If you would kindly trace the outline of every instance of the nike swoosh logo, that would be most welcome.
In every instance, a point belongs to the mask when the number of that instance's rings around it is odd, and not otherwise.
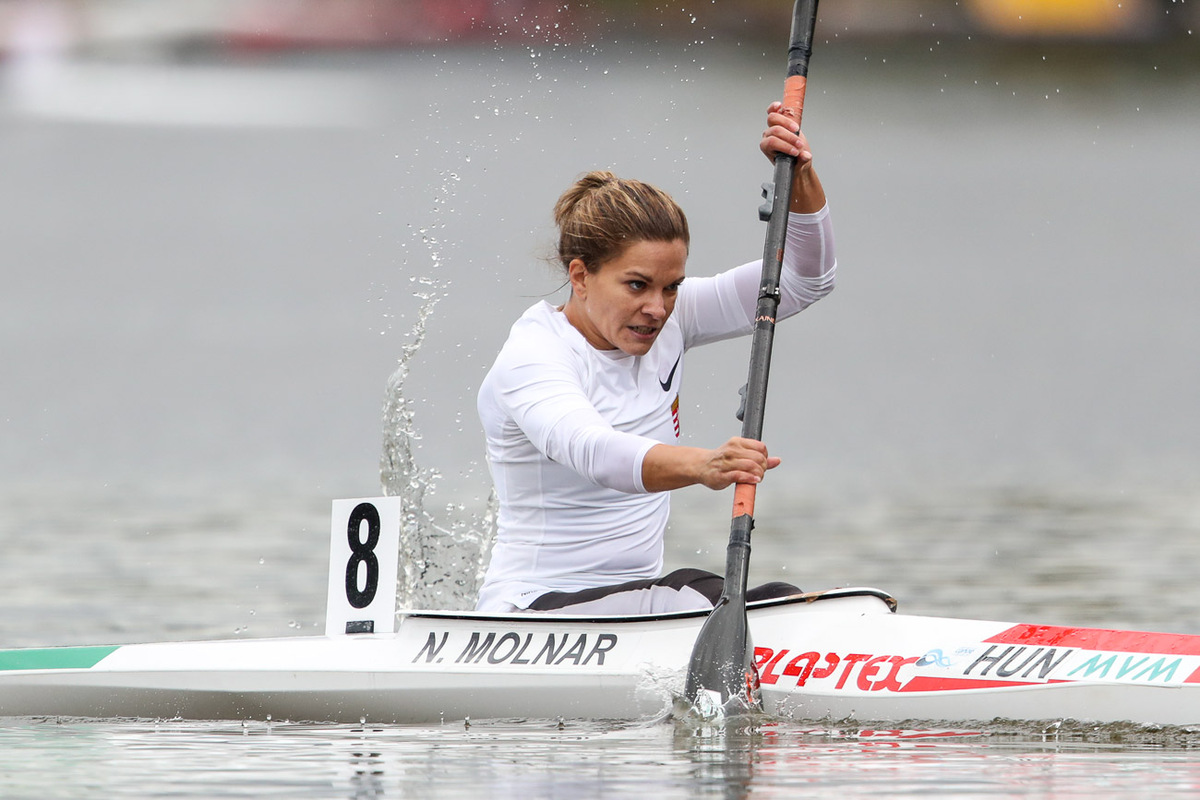
[[[666,381],[659,381],[661,387],[664,392],[666,392],[670,390],[675,374],[681,359],[682,353],[681,353],[667,377]]]

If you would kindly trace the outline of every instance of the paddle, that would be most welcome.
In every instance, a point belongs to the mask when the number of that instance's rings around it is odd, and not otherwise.
[[[724,591],[703,626],[694,645],[688,669],[685,695],[694,707],[704,712],[715,710],[734,715],[761,708],[758,677],[748,627],[745,598],[755,497],[755,484],[738,484],[735,489],[731,530],[727,553]],[[761,440],[771,354],[779,296],[779,284],[796,157],[776,155],[773,191],[768,188],[767,196],[770,206],[757,311],[744,404],[742,437]],[[797,0],[794,5],[783,104],[785,114],[801,121],[809,59],[811,55],[818,0]]]

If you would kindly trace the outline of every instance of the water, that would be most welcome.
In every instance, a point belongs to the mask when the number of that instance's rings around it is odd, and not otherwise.
[[[5,797],[69,798],[85,793],[110,797],[310,797],[369,798],[388,797],[593,798],[625,796],[677,798],[808,797],[1153,797],[1192,796],[1200,779],[1200,767],[1189,751],[1152,744],[1132,745],[1012,732],[986,734],[947,730],[911,731],[817,730],[775,725],[714,740],[664,725],[598,726],[590,723],[552,724],[507,722],[431,729],[219,723],[134,722],[113,726],[47,720],[0,732],[0,774],[5,775]],[[40,772],[53,762],[59,782],[49,786]]]
[[[382,494],[402,498],[400,541],[397,608],[472,609],[484,577],[495,529],[498,502],[493,491],[482,514],[470,514],[464,504],[450,504],[437,515],[426,501],[441,476],[436,471],[422,467],[416,454],[421,435],[416,425],[412,399],[405,393],[411,360],[421,349],[429,320],[443,294],[435,282],[425,279],[430,291],[417,295],[423,302],[396,368],[388,379],[385,391],[380,468]]]
[[[322,630],[330,498],[379,494],[382,412],[413,446],[390,485],[417,471],[416,529],[463,532],[486,515],[488,489],[472,398],[511,320],[559,283],[541,264],[552,201],[576,174],[597,165],[656,181],[677,194],[697,231],[690,269],[700,274],[758,255],[762,232],[754,214],[767,167],[753,148],[780,64],[751,45],[643,42],[233,63],[63,64],[63,80],[6,92],[0,105],[0,340],[5,378],[0,415],[0,535],[5,647],[288,635]],[[1003,51],[957,43],[920,48],[827,46],[814,61],[807,127],[834,203],[843,268],[838,292],[780,331],[765,438],[786,463],[760,490],[752,577],[823,586],[874,584],[897,595],[903,612],[1198,633],[1193,570],[1200,526],[1197,330],[1198,92],[1188,55],[1162,49],[1122,63],[1047,48]],[[704,735],[667,721],[448,721],[442,726],[332,726],[271,720],[95,722],[9,719],[0,729],[0,784],[3,797],[724,796],[1144,797],[1195,794],[1198,765],[1194,731],[997,723],[960,732],[952,721],[909,721],[897,735],[842,721],[769,721],[744,734]],[[696,355],[684,385],[684,434],[699,444],[730,435],[746,350],[736,342]],[[668,566],[721,566],[729,498],[690,489],[677,496]],[[387,379],[403,370],[401,396],[388,394]],[[962,734],[914,739],[918,729]]]

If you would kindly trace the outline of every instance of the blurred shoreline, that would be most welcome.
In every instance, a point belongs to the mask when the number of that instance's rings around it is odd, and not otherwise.
[[[746,44],[776,40],[789,25],[791,4],[780,0],[722,0],[703,5],[612,0],[570,4],[546,0],[247,0],[159,0],[152,4],[123,0],[0,0],[0,57],[19,58],[37,54],[82,54],[115,57],[178,57],[185,54],[395,48],[516,43],[582,44],[615,38],[693,41],[697,44],[734,40]],[[1178,44],[1195,51],[1194,29],[1200,22],[1200,8],[1166,0],[924,0],[840,0],[822,7],[818,33],[827,42],[881,43],[907,41],[921,46],[989,42],[1005,45],[1070,46],[1104,50],[1116,57],[1127,51]]]

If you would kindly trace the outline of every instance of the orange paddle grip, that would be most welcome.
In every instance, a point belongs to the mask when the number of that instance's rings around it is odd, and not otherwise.
[[[802,118],[807,80],[805,76],[789,76],[785,81],[782,113],[794,119],[800,124]]]
[[[732,516],[736,518],[743,515],[753,516],[756,493],[756,485],[739,483],[735,487],[733,510]]]

